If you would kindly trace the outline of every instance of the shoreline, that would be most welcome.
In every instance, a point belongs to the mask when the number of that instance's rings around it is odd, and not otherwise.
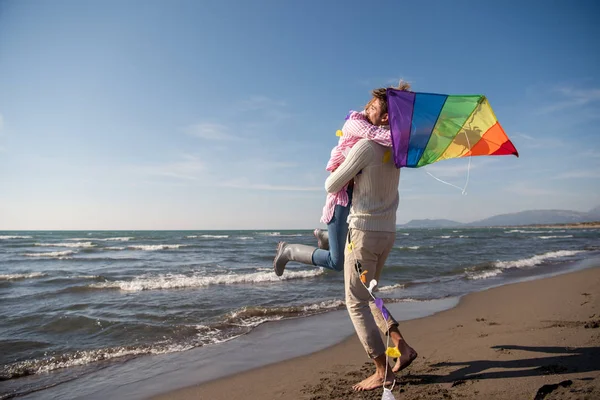
[[[555,391],[572,391],[576,399],[580,390],[600,395],[600,331],[597,327],[600,320],[600,265],[583,270],[495,287],[463,296],[457,306],[426,317],[400,322],[400,329],[407,340],[420,354],[411,367],[399,374],[400,384],[394,390],[395,395],[404,399],[438,397],[475,399],[480,398],[510,399],[534,396],[543,385],[571,381],[568,388],[557,387]],[[152,397],[158,400],[247,398],[252,399],[381,399],[381,389],[365,393],[355,393],[348,389],[351,384],[367,376],[372,368],[356,337],[352,335],[339,343],[320,351],[182,389],[171,391]]]
[[[26,399],[61,398],[84,398],[93,399],[116,398],[134,400],[152,398],[191,398],[186,395],[179,397],[181,392],[241,376],[252,375],[254,371],[289,363],[327,351],[354,339],[355,344],[342,352],[344,356],[354,354],[359,357],[352,362],[357,365],[365,359],[345,309],[308,316],[264,323],[246,334],[213,346],[204,346],[184,351],[136,357],[125,362],[114,362],[100,363],[94,371],[85,371],[86,366],[74,367],[64,371],[77,377],[25,395]],[[427,320],[460,307],[466,297],[529,282],[544,281],[552,277],[559,278],[600,266],[600,257],[595,256],[573,263],[562,264],[556,268],[549,268],[542,274],[515,276],[511,281],[478,288],[463,295],[427,300],[392,302],[385,304],[400,322],[400,327],[411,345],[417,347],[404,331],[404,326],[412,326],[413,321]],[[37,379],[38,374],[13,381],[22,384]],[[204,398],[219,399],[214,392]],[[354,376],[365,372],[350,371]],[[257,399],[271,398],[252,395]],[[295,398],[303,398],[298,391]],[[335,356],[327,356],[325,362]],[[326,399],[337,397],[322,397]]]
[[[470,226],[472,225],[464,226],[449,226],[441,227],[443,226],[427,227],[410,227],[396,226],[397,230],[430,229],[522,229],[526,228],[561,229],[600,229],[600,221],[593,221],[591,222],[565,223],[549,224],[537,224],[515,225],[492,225],[488,226],[484,225],[478,226]]]
[[[79,377],[71,382],[64,382],[57,386],[28,394],[26,399],[71,398],[99,399],[114,398],[135,400],[150,398],[160,393],[174,391],[224,378],[232,374],[244,374],[254,370],[308,355],[330,348],[352,337],[354,331],[345,309],[303,317],[294,318],[262,324],[250,332],[215,346],[205,346],[177,353],[138,357],[123,363],[115,363],[105,368]],[[401,312],[401,319],[416,319],[455,307],[459,298],[453,297],[426,301],[390,303],[385,305],[393,312]]]
[[[505,226],[500,227],[502,228],[540,228],[549,229],[547,228],[556,229],[600,229],[600,221],[596,221],[594,222],[582,222],[578,223],[558,224],[539,224],[525,225]]]

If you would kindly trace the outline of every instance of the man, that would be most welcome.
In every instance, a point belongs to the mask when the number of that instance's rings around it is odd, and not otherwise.
[[[396,229],[396,213],[399,201],[398,189],[400,170],[395,167],[390,149],[369,140],[362,139],[353,147],[343,163],[326,180],[325,186],[328,193],[336,193],[354,178],[353,198],[349,218],[349,234],[344,259],[345,296],[346,306],[358,336],[365,350],[375,363],[376,371],[373,375],[354,385],[355,390],[371,390],[382,386],[385,379],[387,384],[391,384],[394,379],[393,371],[386,362],[385,346],[379,331],[386,332],[402,353],[400,359],[394,369],[404,369],[417,357],[417,352],[407,344],[398,330],[398,324],[390,315],[386,322],[360,278],[361,270],[366,276],[367,285],[373,279],[379,280],[385,262],[394,244]],[[373,97],[366,110],[367,117],[373,125],[388,125],[386,88],[373,90]]]

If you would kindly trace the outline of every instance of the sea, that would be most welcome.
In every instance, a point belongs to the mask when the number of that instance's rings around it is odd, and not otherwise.
[[[289,320],[327,314],[344,309],[343,273],[290,262],[282,278],[274,275],[272,263],[278,241],[317,245],[311,230],[246,230],[241,231],[0,231],[0,399],[41,394],[55,386],[78,380],[100,369],[162,354],[186,353],[199,348],[217,348],[241,339],[262,325],[268,324],[275,330]],[[563,273],[600,264],[600,229],[579,229],[519,227],[515,228],[408,229],[398,230],[394,247],[388,259],[375,294],[387,302],[426,308],[428,303],[514,282]]]

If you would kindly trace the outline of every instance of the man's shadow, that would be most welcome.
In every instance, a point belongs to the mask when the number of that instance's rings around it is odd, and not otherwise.
[[[443,362],[429,365],[434,368],[463,366],[447,375],[420,374],[409,376],[410,384],[444,383],[477,379],[486,379],[509,378],[580,372],[600,371],[600,347],[544,347],[509,345],[501,345],[491,347],[501,352],[514,351],[523,351],[556,354],[551,356],[526,358],[505,361],[497,360],[479,360],[460,362]],[[484,372],[492,369],[503,369],[502,371]]]

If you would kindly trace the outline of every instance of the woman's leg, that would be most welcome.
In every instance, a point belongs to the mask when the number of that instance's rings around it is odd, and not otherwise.
[[[352,194],[352,189],[348,189],[349,202],[347,206],[336,205],[334,211],[334,216],[328,225],[329,251],[318,249],[313,253],[313,263],[314,265],[337,271],[343,271],[344,255],[344,248],[348,232],[348,226],[347,219],[350,211]]]

